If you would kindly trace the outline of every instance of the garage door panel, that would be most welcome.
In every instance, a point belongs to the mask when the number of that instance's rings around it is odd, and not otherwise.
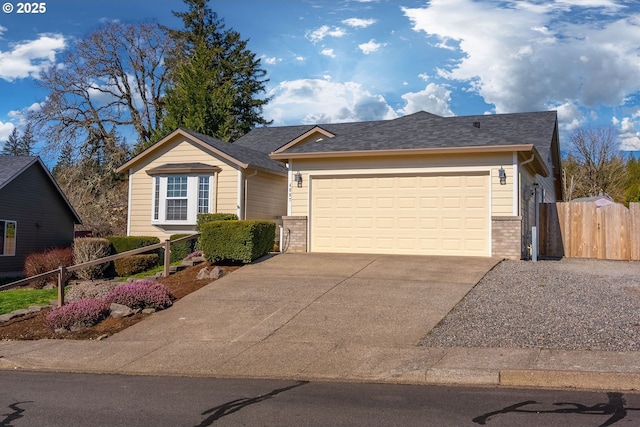
[[[386,176],[376,177],[348,176],[311,178],[310,237],[312,251],[337,252],[464,255],[489,256],[489,176],[485,175],[458,175]]]

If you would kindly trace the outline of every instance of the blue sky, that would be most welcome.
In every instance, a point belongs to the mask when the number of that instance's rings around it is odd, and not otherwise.
[[[479,1],[469,0],[325,0],[211,0],[210,6],[249,43],[248,47],[261,58],[269,79],[267,95],[273,97],[263,114],[277,125],[389,119],[422,110],[444,116],[558,110],[563,150],[569,149],[566,135],[577,128],[591,126],[613,126],[618,131],[621,150],[640,150],[640,3],[636,0]],[[15,126],[22,131],[25,113],[48,95],[36,86],[39,70],[57,64],[61,51],[108,20],[131,21],[153,20],[173,28],[181,28],[181,23],[170,11],[186,9],[181,0],[48,0],[42,14],[18,14],[16,0],[0,0],[3,4],[10,1],[15,10],[11,13],[0,12],[0,146]]]

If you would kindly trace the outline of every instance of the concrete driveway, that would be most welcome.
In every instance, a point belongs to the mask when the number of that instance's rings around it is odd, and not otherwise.
[[[132,372],[149,371],[180,374],[211,374],[220,376],[289,377],[307,374],[313,377],[340,378],[348,371],[366,369],[369,363],[402,363],[388,360],[402,356],[402,349],[413,351],[419,339],[438,323],[469,290],[497,263],[498,259],[482,258],[325,254],[281,254],[253,265],[247,266],[178,301],[170,310],[157,313],[148,319],[108,339],[109,343],[148,343],[148,352],[126,366]]]
[[[172,308],[157,313],[137,324],[103,341],[49,340],[0,342],[0,369],[19,369],[154,375],[204,376],[419,383],[432,382],[469,382],[491,384],[498,382],[498,366],[487,370],[484,366],[497,358],[503,360],[493,350],[479,358],[477,351],[417,347],[417,342],[447,314],[457,303],[499,260],[482,258],[324,254],[282,254],[242,268],[176,302]],[[535,357],[517,353],[515,357],[516,366],[521,366],[523,357]]]

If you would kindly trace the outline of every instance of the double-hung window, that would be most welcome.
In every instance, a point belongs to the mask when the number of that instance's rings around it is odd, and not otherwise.
[[[0,256],[15,256],[16,248],[16,231],[17,225],[16,221],[0,220]]]
[[[168,176],[167,179],[166,204],[166,221],[188,221],[188,176],[180,175],[175,176]]]
[[[153,177],[153,195],[152,222],[163,224],[195,224],[198,213],[211,213],[212,188],[213,176],[209,175],[188,175],[176,174],[174,175],[157,175]]]

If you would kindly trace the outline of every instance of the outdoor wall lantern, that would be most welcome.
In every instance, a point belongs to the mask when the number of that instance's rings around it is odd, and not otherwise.
[[[299,171],[295,173],[294,179],[297,184],[297,187],[300,188],[302,187],[303,179],[302,175],[300,171]]]
[[[500,185],[506,185],[506,173],[502,166],[501,167],[498,171]]]

